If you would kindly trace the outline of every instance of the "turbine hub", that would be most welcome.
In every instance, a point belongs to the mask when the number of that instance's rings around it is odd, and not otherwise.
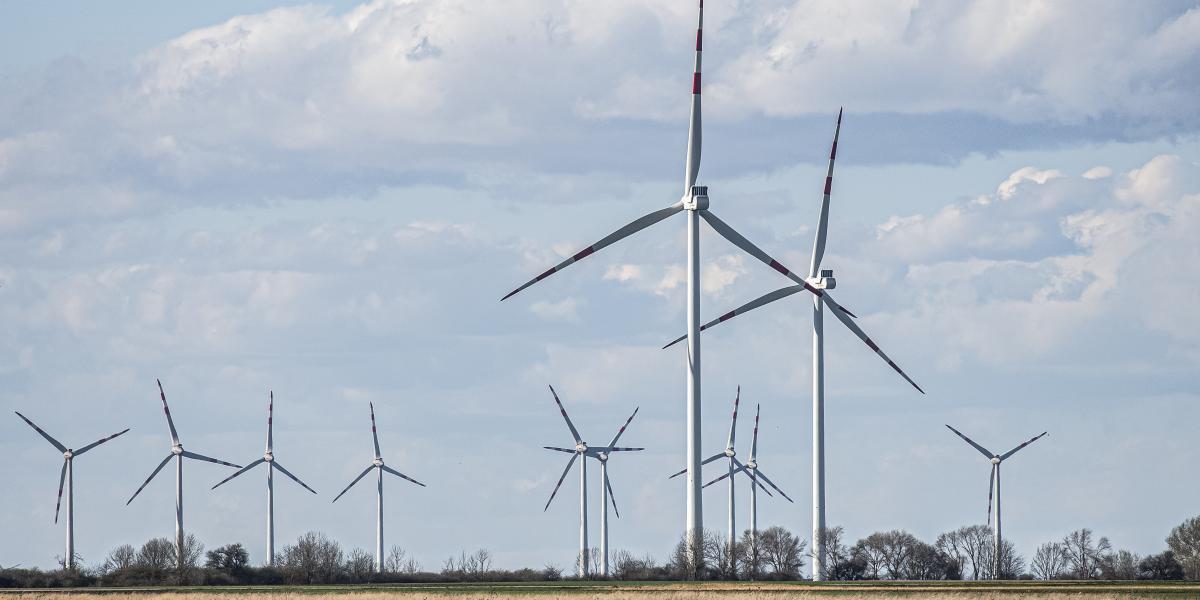
[[[736,456],[736,454],[735,450],[731,448],[727,448],[724,452],[725,456],[726,456],[731,458]]]
[[[273,453],[270,452],[266,452],[263,457],[265,461],[269,463],[273,461]]]
[[[183,448],[181,444],[174,444],[171,449],[171,453],[174,455],[181,455],[183,451]]]
[[[992,465],[997,465],[1001,463],[1001,460],[999,456],[994,456],[990,461]]]
[[[575,448],[577,452],[583,453],[587,451],[588,447],[585,442],[581,442],[576,444]]]
[[[74,454],[73,453],[73,449],[69,449],[63,453],[64,458],[68,460],[72,459]]]
[[[756,461],[752,460],[751,460],[746,463],[747,468],[754,469],[758,466],[757,465]]]
[[[695,211],[708,209],[709,205],[709,200],[707,192],[707,186],[694,185],[688,196],[683,199],[683,207],[687,210]]]
[[[818,289],[836,289],[836,280],[833,276],[833,271],[830,269],[822,269],[817,277],[806,278],[806,280],[809,284]]]
[[[373,461],[373,465],[377,467],[381,467],[384,465],[384,461],[380,458],[375,458]]]

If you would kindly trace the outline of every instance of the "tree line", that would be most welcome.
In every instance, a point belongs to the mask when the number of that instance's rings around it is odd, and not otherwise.
[[[234,543],[207,550],[193,534],[185,537],[183,566],[177,564],[175,544],[167,538],[153,538],[140,546],[122,545],[110,551],[103,561],[88,567],[78,555],[75,569],[0,568],[0,588],[189,585],[351,584],[356,583],[552,581],[571,578],[556,564],[510,570],[494,568],[492,555],[486,548],[447,557],[437,570],[427,569],[403,549],[393,545],[386,557],[384,573],[375,572],[374,555],[362,549],[347,550],[320,532],[308,532],[276,554],[273,566],[254,566],[244,545]],[[1070,533],[1062,539],[1041,544],[1027,561],[1009,540],[1003,540],[999,573],[993,573],[991,529],[982,525],[966,526],[940,534],[930,543],[902,530],[875,532],[850,544],[840,526],[824,530],[830,580],[1070,579],[1075,580],[1200,580],[1200,517],[1193,517],[1173,528],[1165,540],[1166,550],[1145,556],[1113,547],[1109,540],[1085,528]],[[781,526],[753,532],[748,530],[733,542],[709,530],[678,542],[665,561],[620,550],[610,556],[611,578],[619,580],[801,580],[809,543]],[[600,572],[600,553],[594,548],[589,556],[594,574]]]

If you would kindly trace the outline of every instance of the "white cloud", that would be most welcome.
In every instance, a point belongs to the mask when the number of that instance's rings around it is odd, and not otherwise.
[[[540,301],[536,301],[530,305],[529,310],[534,314],[547,321],[578,322],[579,318],[577,309],[579,305],[585,303],[575,298],[566,298],[558,302]]]
[[[1113,173],[1112,169],[1106,166],[1096,166],[1085,171],[1081,176],[1086,179],[1102,179],[1111,177]]]

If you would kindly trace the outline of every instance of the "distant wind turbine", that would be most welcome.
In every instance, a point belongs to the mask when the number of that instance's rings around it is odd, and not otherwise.
[[[316,492],[280,464],[275,458],[273,452],[273,391],[269,392],[268,425],[265,454],[260,458],[252,462],[213,486],[212,490],[260,464],[267,464],[267,565],[273,566],[275,557],[274,546],[274,509],[273,478],[274,470],[278,470],[315,495]]]
[[[947,424],[946,427],[986,457],[991,464],[988,505],[988,523],[992,525],[993,535],[993,579],[1001,579],[1001,555],[1002,547],[1000,487],[1000,466],[1002,462],[1026,446],[1046,435],[1049,432],[1044,432],[1020,444],[1011,450],[1003,454],[995,454],[975,442],[957,430]],[[993,491],[994,495],[995,521],[992,520],[993,498]]]
[[[584,460],[580,461],[580,548],[578,560],[578,572],[581,577],[587,577],[589,566],[588,558],[589,550],[587,535],[587,510],[586,459],[590,457],[599,461],[601,468],[601,492],[603,511],[601,515],[601,575],[608,576],[608,526],[607,519],[608,499],[612,499],[614,511],[619,515],[607,472],[607,462],[612,452],[640,451],[645,448],[617,447],[615,445],[641,407],[636,409],[605,447],[589,447],[583,440],[568,415],[553,387],[549,386],[555,401],[568,427],[575,442],[574,449],[544,446],[545,449],[572,454],[543,510],[546,511],[576,459],[582,456]]]
[[[383,473],[387,472],[422,487],[426,487],[424,484],[386,465],[381,456],[373,406],[370,402],[371,426],[374,445],[374,458],[371,464],[343,489],[331,502],[335,502],[352,487],[372,470],[377,470],[377,519],[376,570],[381,574],[384,570],[384,546],[383,523],[384,519],[383,498]]]
[[[170,453],[162,460],[145,481],[135,492],[127,502],[127,507],[133,500],[167,464],[173,457],[176,461],[176,540],[177,566],[182,569],[184,564],[183,493],[183,459],[186,458],[214,463],[234,468],[241,468],[241,466],[185,450],[181,443],[167,404],[161,381],[156,380],[160,391],[160,395],[170,432],[172,443]]]
[[[64,460],[60,474],[60,480],[55,515],[55,523],[57,523],[63,495],[64,483],[67,491],[66,514],[66,545],[64,559],[65,568],[71,570],[75,568],[73,505],[73,459],[98,446],[127,432],[129,428],[99,440],[85,446],[78,450],[67,448],[19,412],[14,411],[16,415],[23,420],[62,454]]]

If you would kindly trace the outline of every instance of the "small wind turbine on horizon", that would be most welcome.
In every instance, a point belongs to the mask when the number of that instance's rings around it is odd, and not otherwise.
[[[128,427],[124,430],[89,444],[78,450],[67,448],[18,411],[13,412],[23,420],[62,454],[64,460],[60,474],[60,479],[54,520],[57,524],[65,485],[67,493],[66,514],[66,529],[65,552],[63,566],[68,570],[73,570],[75,567],[73,506],[73,459],[100,445],[129,431]]]
[[[773,291],[724,314],[698,328],[702,331],[754,309],[801,291],[807,291],[813,294],[813,457],[813,470],[812,575],[814,581],[824,580],[827,572],[824,532],[825,527],[824,402],[823,319],[825,303],[832,308],[830,312],[903,378],[919,392],[925,393],[852,319],[857,317],[834,300],[829,292],[836,284],[832,270],[821,269],[821,262],[825,251],[833,173],[843,112],[839,109],[828,165],[808,277],[802,279],[791,273],[784,273],[797,284]],[[682,336],[665,345],[664,349],[682,341],[686,336]]]
[[[561,414],[568,427],[575,442],[574,449],[544,446],[545,449],[572,454],[543,510],[546,511],[574,463],[581,455],[585,459],[580,462],[580,546],[578,561],[578,570],[580,577],[587,577],[589,565],[589,549],[587,535],[587,506],[586,461],[589,457],[600,461],[602,487],[600,492],[603,509],[601,516],[601,576],[608,576],[608,501],[611,497],[614,511],[619,519],[619,514],[607,471],[607,462],[612,452],[641,451],[645,448],[617,447],[615,445],[641,407],[636,408],[607,445],[602,447],[589,447],[583,440],[568,415],[553,387],[549,386]]]
[[[179,439],[165,396],[161,382],[156,379],[169,428],[172,442],[170,453],[162,460],[145,481],[135,492],[126,503],[127,507],[173,457],[176,461],[176,539],[177,567],[183,568],[185,559],[184,552],[183,503],[183,459],[187,458],[214,463],[234,468],[241,468],[241,466],[185,450]]]
[[[353,480],[331,502],[335,502],[373,469],[377,471],[377,533],[376,556],[376,570],[381,574],[384,570],[384,547],[383,524],[384,519],[383,490],[383,473],[387,472],[422,487],[426,487],[424,484],[386,465],[381,456],[375,418],[373,410],[373,403],[369,403],[372,427],[371,427],[374,446],[374,458],[371,464]]]
[[[703,6],[702,0],[699,5],[691,96],[690,118],[682,198],[669,206],[642,216],[557,264],[504,296],[502,301],[610,245],[680,212],[686,212],[687,301],[686,407],[686,460],[687,468],[685,532],[689,539],[703,527],[700,462],[701,458],[701,404],[700,315],[700,235],[699,222],[702,218],[720,235],[745,252],[792,280],[800,287],[821,298],[826,293],[791,271],[720,219],[711,211],[707,186],[696,185],[701,159],[702,124],[701,119],[701,74]]]
[[[267,566],[273,566],[275,557],[274,546],[274,513],[273,474],[276,469],[312,493],[317,494],[314,490],[285,468],[275,459],[273,452],[273,391],[269,392],[268,423],[265,452],[263,456],[247,465],[223,480],[212,486],[214,490],[225,483],[263,463],[268,464],[267,480]]]
[[[1002,462],[1023,448],[1044,436],[1049,432],[1044,432],[1020,444],[1011,450],[1003,454],[995,454],[975,442],[948,424],[945,426],[986,457],[991,464],[988,505],[988,523],[992,526],[993,534],[993,579],[1001,579],[1001,554],[1002,548],[1000,488],[1000,466]],[[994,495],[995,521],[992,520],[993,506],[993,491]]]
[[[735,443],[737,418],[740,401],[740,387],[738,385],[727,444],[723,452],[711,456],[702,461],[702,466],[725,457],[728,462],[726,473],[704,484],[706,488],[722,480],[728,479],[728,518],[727,529],[728,543],[732,546],[737,540],[737,534],[735,514],[735,474],[744,473],[751,481],[751,498],[750,515],[752,540],[756,539],[757,529],[757,491],[760,487],[770,496],[774,495],[758,480],[759,476],[791,503],[792,499],[759,470],[756,459],[759,416],[757,405],[750,460],[744,464],[736,458]],[[683,474],[686,470],[682,470],[669,477],[673,478]]]

